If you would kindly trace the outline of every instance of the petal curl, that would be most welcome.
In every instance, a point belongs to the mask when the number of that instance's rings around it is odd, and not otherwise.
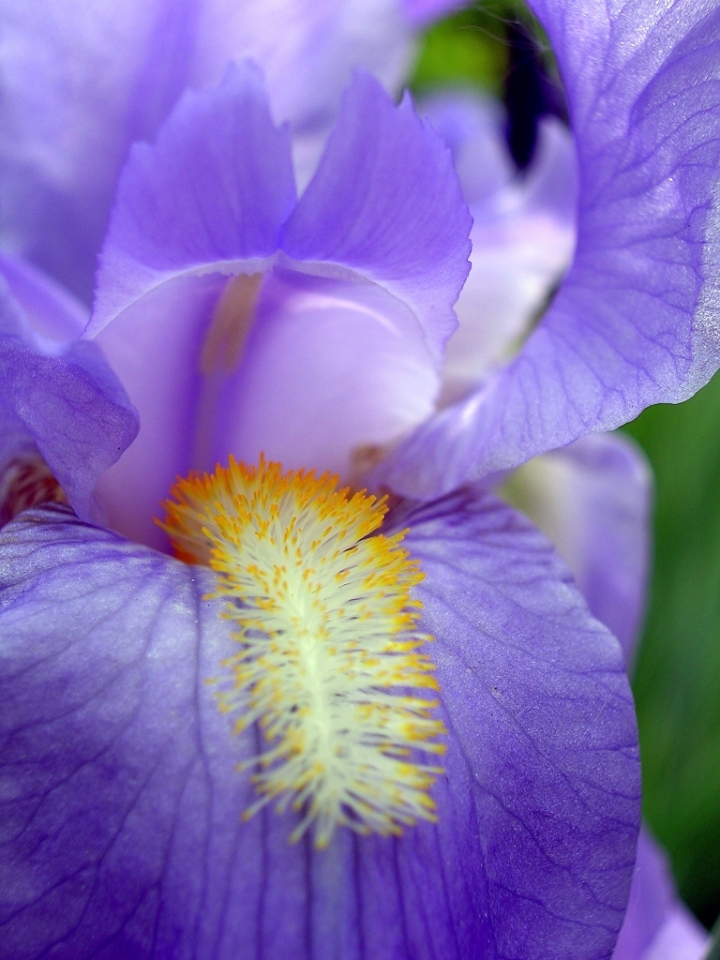
[[[582,434],[612,429],[636,416],[647,404],[685,400],[707,381],[720,364],[720,296],[717,283],[720,262],[719,165],[720,157],[720,10],[705,0],[626,0],[610,5],[601,0],[582,3],[533,0],[532,5],[547,31],[557,55],[568,97],[579,165],[578,242],[574,264],[552,306],[515,361],[485,390],[443,414],[407,442],[388,478],[401,493],[427,496],[519,463],[544,450],[565,445]]]
[[[342,283],[274,269],[265,277],[240,359],[234,367],[203,373],[200,359],[219,297],[235,283],[217,274],[181,278],[160,288],[107,327],[100,337],[142,417],[139,438],[101,478],[97,490],[111,526],[132,539],[164,550],[167,545],[165,534],[152,522],[176,477],[194,470],[211,471],[230,454],[254,463],[261,452],[289,467],[336,471],[347,482],[376,459],[381,449],[431,414],[440,379],[413,314],[375,285]]]
[[[287,841],[298,814],[264,811],[243,825],[238,816],[252,798],[252,788],[234,765],[257,749],[253,730],[234,738],[231,720],[217,710],[208,680],[234,647],[217,605],[201,599],[212,583],[210,574],[81,523],[58,507],[29,511],[0,533],[0,651],[2,803],[0,929],[16,960],[34,960],[51,947],[58,960],[82,960],[91,956],[192,957],[196,960],[316,960],[333,955],[348,960],[496,960],[510,955],[536,960],[561,953],[582,960],[606,958],[620,921],[632,864],[637,814],[637,756],[632,708],[616,645],[591,619],[544,540],[509,510],[493,502],[458,499],[414,515],[413,546],[426,566],[426,626],[436,629],[436,655],[451,734],[446,776],[438,786],[439,826],[420,826],[393,840],[338,833],[326,851]]]
[[[602,434],[583,438],[563,449],[535,458],[515,472],[508,483],[510,497],[550,539],[568,564],[593,615],[607,626],[621,644],[628,670],[632,668],[646,602],[650,554],[649,538],[652,479],[649,466],[639,447],[620,434]]]
[[[79,336],[87,320],[85,313],[73,298],[29,264],[16,257],[0,254],[0,269],[4,282],[0,296],[0,335],[25,345],[29,350],[40,349],[40,344],[45,340],[48,347]],[[22,420],[14,411],[9,397],[0,396],[0,471],[4,471],[13,460],[17,462],[35,459],[39,454],[34,438]]]
[[[249,334],[243,358],[216,402],[221,410],[233,410],[233,417],[219,418],[207,469],[226,459],[228,450],[247,462],[257,462],[260,452],[290,468],[312,467],[337,473],[346,481],[362,471],[362,459],[373,456],[432,413],[439,386],[439,374],[413,314],[403,304],[375,285],[333,281],[279,270],[267,277],[257,307],[255,325]]]

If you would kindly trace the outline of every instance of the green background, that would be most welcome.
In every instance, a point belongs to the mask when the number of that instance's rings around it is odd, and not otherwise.
[[[682,406],[660,405],[646,411],[625,429],[641,444],[653,466],[656,483],[654,537],[654,565],[647,620],[634,679],[643,761],[644,813],[654,833],[669,852],[681,895],[704,923],[711,927],[720,912],[720,381],[719,377]],[[506,21],[515,16],[530,24],[528,12],[518,3],[485,0],[481,8],[466,10],[432,27],[422,40],[412,85],[416,93],[446,85],[469,84],[500,95],[508,60],[505,38]]]
[[[648,615],[634,679],[642,749],[645,815],[655,833],[669,852],[682,896],[707,926],[714,924],[720,909],[720,497],[720,376],[716,378],[690,401],[677,406],[661,405],[648,409],[626,430],[643,446],[654,468],[656,482],[654,567]]]

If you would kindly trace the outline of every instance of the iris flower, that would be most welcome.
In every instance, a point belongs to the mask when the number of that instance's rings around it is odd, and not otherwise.
[[[713,75],[720,17],[707,5],[565,4],[534,4],[554,44],[569,95],[579,163],[578,244],[573,264],[556,300],[514,360],[460,401],[433,414],[444,345],[453,328],[452,306],[467,272],[469,220],[447,152],[406,100],[396,109],[367,75],[353,80],[314,178],[297,201],[287,133],[273,125],[257,70],[243,63],[219,87],[184,96],[152,146],[135,148],[123,176],[102,259],[93,318],[78,341],[79,310],[29,268],[8,260],[1,343],[6,503],[11,514],[38,497],[60,499],[37,454],[41,454],[71,502],[26,509],[0,532],[3,817],[0,920],[6,957],[554,957],[610,957],[622,922],[634,860],[639,814],[636,730],[620,646],[590,612],[564,564],[541,533],[486,490],[493,477],[535,454],[619,424],[648,403],[688,396],[717,367],[713,284],[719,83]],[[248,681],[253,643],[286,637],[273,619],[285,587],[233,593],[235,585],[259,575],[247,562],[248,526],[276,520],[198,477],[178,485],[164,524],[187,563],[169,556],[157,516],[177,474],[211,469],[231,453],[253,464],[261,454],[295,472],[275,479],[276,505],[294,536],[301,493],[329,484],[303,470],[334,470],[352,487],[383,484],[393,493],[389,513],[363,495],[325,496],[333,521],[299,551],[300,580],[325,588],[320,575],[301,566],[331,538],[360,530],[338,572],[342,582],[370,552],[399,574],[378,584],[366,570],[348,604],[390,604],[391,641],[361,664],[372,673],[357,704],[340,644],[321,658],[326,692],[381,719],[372,752],[335,771],[364,782],[376,764],[381,788],[332,806],[322,770],[289,777],[304,712],[288,662]],[[230,468],[240,490],[252,495],[253,470]],[[290,747],[258,767],[257,758],[279,740]],[[355,727],[327,721],[317,727],[341,738]],[[438,702],[425,698],[423,676],[435,678]],[[408,670],[396,678],[388,655]],[[260,695],[275,676],[269,705]],[[122,384],[101,359],[100,343]]]

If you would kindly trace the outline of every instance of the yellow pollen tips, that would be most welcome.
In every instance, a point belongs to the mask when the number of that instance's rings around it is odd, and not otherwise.
[[[420,820],[436,820],[430,789],[442,769],[428,762],[427,755],[443,754],[443,723],[434,717],[436,684],[433,661],[421,649],[429,638],[416,630],[421,604],[410,597],[411,588],[424,578],[417,564],[400,545],[404,534],[376,535],[387,509],[385,500],[337,488],[337,477],[302,471],[283,472],[281,465],[261,460],[257,467],[234,462],[210,475],[192,475],[174,485],[163,525],[180,559],[208,565],[219,574],[216,595],[223,597],[241,649],[229,662],[233,684],[219,697],[222,710],[241,710],[236,726],[238,733],[257,721],[268,749],[240,766],[253,768],[258,800],[245,812],[248,817],[274,799],[280,812],[290,806],[304,814],[291,839],[296,840],[312,825],[316,846],[326,846],[338,824],[362,833],[395,834]]]

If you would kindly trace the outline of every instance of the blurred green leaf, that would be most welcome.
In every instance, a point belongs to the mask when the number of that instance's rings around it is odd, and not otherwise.
[[[508,55],[505,40],[505,25],[508,19],[527,15],[525,5],[515,0],[484,0],[483,4],[465,10],[446,20],[439,22],[428,31],[423,39],[410,86],[417,92],[423,93],[438,86],[459,85],[477,86],[497,95],[501,93],[503,81],[508,63]]]
[[[720,911],[720,378],[716,378],[691,400],[678,406],[662,405],[649,409],[627,428],[647,452],[656,473],[655,560],[649,614],[634,681],[640,727],[645,793],[645,813],[656,835],[669,851],[682,896],[703,921],[711,926]]]
[[[500,92],[507,61],[507,51],[502,39],[502,25],[495,24],[496,36],[479,28],[472,18],[462,14],[451,21],[443,21],[428,32],[421,47],[411,85],[414,91],[422,93],[439,86],[454,85],[467,85],[478,86],[496,94]]]

